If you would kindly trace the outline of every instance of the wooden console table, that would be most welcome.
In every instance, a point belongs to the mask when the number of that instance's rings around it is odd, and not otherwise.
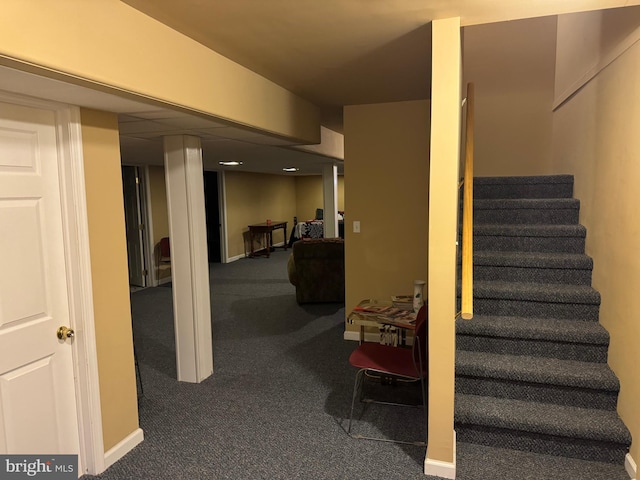
[[[266,256],[269,257],[273,242],[273,231],[279,229],[284,229],[284,249],[287,249],[287,221],[272,221],[269,223],[265,222],[248,226],[249,230],[250,252],[249,256],[251,257],[263,254],[261,250],[257,252],[254,249],[254,238],[257,236],[263,236],[266,240]]]

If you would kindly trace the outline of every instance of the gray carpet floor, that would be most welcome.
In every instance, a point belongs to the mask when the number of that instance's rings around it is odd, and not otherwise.
[[[230,264],[211,264],[211,295],[213,324],[214,374],[199,385],[176,382],[171,286],[151,288],[131,293],[135,342],[144,390],[139,402],[140,424],[146,440],[100,476],[85,479],[342,479],[436,479],[423,476],[424,447],[350,439],[345,430],[350,406],[355,371],[348,363],[348,356],[357,344],[344,341],[344,306],[338,304],[296,305],[294,287],[287,281],[286,264],[289,252],[277,251],[268,258],[242,259]],[[626,480],[625,470],[613,465],[458,443],[457,470],[459,480],[512,479],[579,479]],[[422,434],[422,410],[374,405],[358,411],[358,420],[354,428],[360,433],[419,439]],[[397,389],[399,395],[412,395],[411,386],[384,386]]]

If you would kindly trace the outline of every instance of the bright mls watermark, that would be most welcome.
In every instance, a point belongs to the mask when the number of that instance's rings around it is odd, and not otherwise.
[[[0,480],[36,479],[57,480],[77,480],[78,476],[78,455],[0,455]]]

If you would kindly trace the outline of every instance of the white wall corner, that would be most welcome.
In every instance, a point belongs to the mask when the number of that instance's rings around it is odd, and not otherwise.
[[[637,470],[636,463],[633,458],[628,452],[625,457],[625,468],[629,476],[632,480],[635,480],[637,477]]]
[[[129,452],[144,440],[143,429],[138,428],[105,453],[104,466],[105,470],[125,456]]]
[[[454,430],[453,435],[453,462],[444,462],[437,460],[430,459],[426,455],[424,465],[424,474],[427,475],[440,477],[442,478],[455,480],[456,476],[456,468],[457,448],[456,433]]]

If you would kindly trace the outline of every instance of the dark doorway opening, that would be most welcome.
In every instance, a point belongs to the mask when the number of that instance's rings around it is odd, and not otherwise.
[[[141,287],[148,287],[147,278],[148,273],[147,258],[145,250],[147,230],[146,223],[143,219],[146,206],[144,200],[142,178],[139,167],[133,166],[122,166],[123,191],[124,199],[126,234],[128,259],[129,279],[130,286]]]
[[[207,240],[209,263],[221,263],[221,237],[220,232],[221,228],[220,217],[220,211],[218,185],[218,173],[214,171],[204,171],[204,191],[206,216]]]

